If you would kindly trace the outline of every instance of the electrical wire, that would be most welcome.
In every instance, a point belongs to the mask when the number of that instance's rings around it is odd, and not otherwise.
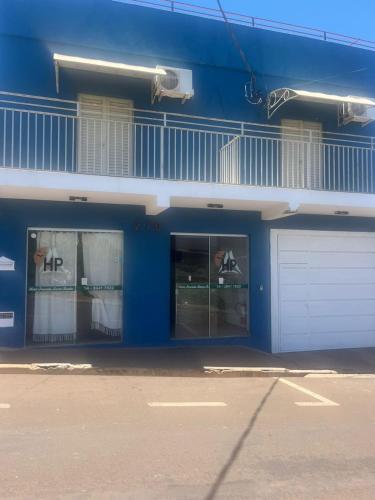
[[[220,0],[217,0],[217,4],[224,20],[229,34],[231,38],[234,45],[238,51],[243,63],[246,70],[250,74],[250,79],[245,85],[245,97],[248,102],[253,105],[258,105],[262,103],[263,99],[260,93],[256,88],[256,76],[254,71],[251,66],[249,61],[245,54],[237,37],[229,22],[226,14],[223,8]]]
[[[366,71],[370,68],[366,67],[362,67],[362,68],[355,69],[350,71],[343,72],[332,75],[319,79],[311,80],[303,83],[302,85],[304,88],[312,85],[318,83],[325,82],[331,80],[335,78],[341,77],[352,74]]]
[[[250,80],[245,85],[245,98],[250,104],[257,105],[261,104],[263,101],[261,94],[256,88],[256,75],[247,57],[243,50],[239,41],[223,8],[220,0],[216,0],[217,4],[227,28],[229,34],[235,47],[239,53],[245,68],[250,76]],[[309,86],[313,84],[328,81],[338,76],[342,76],[344,74],[348,74],[357,73],[368,70],[368,68],[364,67],[340,74],[330,76],[325,78],[304,82],[303,87]]]

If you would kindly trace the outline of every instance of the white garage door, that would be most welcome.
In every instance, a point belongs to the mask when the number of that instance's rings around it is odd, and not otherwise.
[[[310,350],[336,348],[375,346],[375,233],[285,230],[271,230],[272,312],[272,348],[274,352]]]

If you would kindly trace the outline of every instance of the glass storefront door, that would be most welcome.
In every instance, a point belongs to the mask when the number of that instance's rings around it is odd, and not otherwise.
[[[174,338],[190,338],[242,336],[248,334],[248,241],[246,237],[236,236],[224,236],[174,235],[172,239],[172,254],[173,326]]]
[[[118,341],[122,339],[122,289],[123,235],[119,232],[29,229],[28,234],[27,314],[27,343],[49,345]]]

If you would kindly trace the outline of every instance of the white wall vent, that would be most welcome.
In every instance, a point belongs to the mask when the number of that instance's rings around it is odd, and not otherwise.
[[[171,67],[163,66],[157,66],[158,69],[164,69],[167,75],[157,75],[154,77],[153,88],[153,103],[156,99],[160,101],[163,97],[168,97],[181,99],[183,103],[188,99],[193,98],[194,92],[192,78],[192,70]]]
[[[339,106],[339,125],[346,125],[350,123],[359,123],[365,126],[374,121],[375,121],[375,107],[371,107],[363,104],[353,103],[344,103]]]
[[[14,325],[14,312],[0,312],[0,328],[3,327],[13,327]]]
[[[0,256],[0,271],[14,271],[15,269],[15,262],[12,260],[4,256]]]

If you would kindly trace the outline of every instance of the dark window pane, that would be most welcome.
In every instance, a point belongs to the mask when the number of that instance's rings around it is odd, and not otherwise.
[[[172,256],[173,268],[172,272],[173,304],[173,318],[174,334],[176,338],[240,336],[248,334],[248,249],[247,238],[243,237],[221,236],[173,236],[172,241]]]
[[[248,322],[247,314],[248,308],[248,251],[247,238],[242,237],[222,236],[214,236],[210,238],[210,336],[214,337],[227,336],[237,336],[246,335],[248,330],[247,326]]]
[[[208,336],[209,328],[209,246],[208,237],[190,236],[174,236],[172,239],[172,253],[174,281],[173,285],[175,296],[174,304],[175,308],[174,313],[174,337],[179,338],[204,337]]]

